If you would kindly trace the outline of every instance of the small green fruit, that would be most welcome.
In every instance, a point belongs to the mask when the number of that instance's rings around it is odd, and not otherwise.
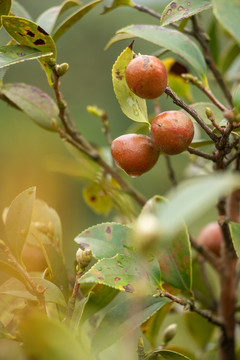
[[[163,63],[157,58],[153,56],[144,55],[140,55],[133,59],[128,65],[125,73],[126,81],[129,87],[133,93],[142,98],[147,99],[153,99],[161,96],[164,92],[167,86],[167,72],[165,67]]]
[[[111,147],[111,153],[114,160],[119,167],[123,170],[130,176],[135,177],[139,176],[148,171],[154,166],[158,159],[159,155],[159,151],[155,147],[153,143],[152,139],[147,136],[139,134],[126,134],[117,138],[112,142]]]
[[[151,125],[151,134],[155,145],[160,152],[170,155],[178,154],[186,150],[191,143],[194,135],[194,128],[193,124],[191,120],[187,115],[180,111],[167,111],[158,115],[153,121]]]

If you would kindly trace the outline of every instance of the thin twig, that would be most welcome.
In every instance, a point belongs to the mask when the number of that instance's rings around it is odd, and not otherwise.
[[[72,294],[70,300],[69,298],[67,313],[67,320],[68,324],[69,324],[72,318],[72,317],[75,307],[76,302],[79,289],[80,286],[79,281],[83,273],[83,272],[79,271],[76,275],[75,281]]]
[[[220,268],[220,261],[218,257],[212,252],[207,249],[208,248],[201,246],[203,245],[198,244],[198,243],[190,234],[190,239],[192,247],[208,261],[218,272]]]
[[[143,12],[152,16],[158,19],[161,19],[161,14],[158,13],[151,9],[147,7],[142,5],[134,4],[133,8],[134,7],[137,10]]]
[[[78,149],[84,153],[90,158],[97,163],[103,168],[105,172],[109,174],[117,181],[124,191],[128,194],[141,206],[145,205],[146,200],[144,196],[138,192],[121,176],[119,172],[112,167],[108,165],[96,150],[81,134],[77,129],[73,121],[70,117],[67,111],[67,106],[64,100],[60,90],[60,86],[58,74],[55,70],[53,73],[54,81],[54,89],[58,107],[59,109],[59,116],[64,127],[64,131],[60,128],[57,129],[61,137]]]
[[[199,25],[196,17],[192,16],[191,18],[193,26],[193,34],[194,36],[198,41],[202,47],[205,59],[207,64],[215,77],[215,78],[226,97],[226,98],[231,106],[232,106],[232,97],[231,93],[225,83],[223,79],[222,75],[219,70],[218,70],[214,61],[212,58],[209,46],[209,41],[207,36],[203,30]]]
[[[223,329],[224,329],[224,325],[222,321],[219,317],[213,315],[211,311],[198,308],[194,303],[194,302],[189,300],[185,300],[174,295],[166,291],[162,290],[158,290],[158,295],[162,297],[166,297],[178,304],[193,312],[195,312],[206,319],[213,324]]]
[[[169,155],[164,155],[164,159],[165,158],[168,171],[168,175],[171,182],[174,187],[176,187],[178,183],[176,178],[174,170]]]
[[[207,126],[206,124],[194,109],[190,106],[189,106],[180,99],[168,85],[165,91],[165,92],[165,93],[172,98],[174,103],[179,106],[191,115],[202,128],[214,142],[218,141],[218,137],[217,135],[213,133],[212,129]]]
[[[37,298],[40,305],[42,309],[46,310],[45,304],[45,300],[44,293],[46,289],[41,285],[36,284],[24,267],[19,263],[9,247],[2,241],[0,241],[0,247],[2,250],[7,256],[12,265],[14,266],[23,277],[26,281],[26,282],[29,286],[29,289],[31,289],[31,293]]]
[[[215,162],[216,160],[214,155],[206,153],[191,147],[188,147],[187,149],[189,153],[194,154],[198,156],[206,159]]]

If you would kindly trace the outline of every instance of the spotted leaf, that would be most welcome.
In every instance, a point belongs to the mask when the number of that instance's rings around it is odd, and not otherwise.
[[[153,279],[149,271],[150,267],[145,267],[143,263],[137,259],[131,256],[123,255],[119,254],[111,258],[105,258],[99,261],[88,271],[84,274],[80,280],[81,283],[97,283],[106,285],[121,291],[124,291],[130,293],[138,293],[143,291],[146,294],[155,294],[157,290],[158,286]]]
[[[130,62],[133,58],[133,52],[131,48],[127,47],[120,55],[117,59],[112,69],[112,78],[114,91],[117,99],[124,114],[134,121],[148,123],[147,109],[146,105],[146,101],[135,95],[129,88],[126,81],[125,76],[126,67]]]
[[[17,45],[9,45],[7,46],[0,46],[0,68],[8,67],[8,66],[16,64],[21,62],[38,59],[49,56],[53,54],[52,52],[41,52],[33,48],[27,46]]]
[[[86,249],[91,249],[94,256],[98,259],[109,258],[114,256],[117,254],[129,254],[129,248],[131,251],[131,240],[132,230],[127,226],[116,223],[107,222],[107,223],[100,224],[89,228],[84,231],[77,236],[74,240],[81,248]]]
[[[168,25],[175,22],[180,21],[184,19],[194,15],[208,9],[212,6],[210,1],[208,0],[176,0],[170,2],[163,11],[162,13],[161,20],[161,25],[163,26]]]

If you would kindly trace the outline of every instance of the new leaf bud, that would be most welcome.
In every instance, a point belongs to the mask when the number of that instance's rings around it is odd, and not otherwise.
[[[164,330],[163,337],[164,344],[166,344],[172,340],[175,336],[177,331],[177,323],[176,325],[175,323],[170,325]]]
[[[134,231],[135,229],[135,244],[137,249],[141,251],[151,250],[154,246],[159,238],[160,234],[159,226],[157,218],[154,215],[150,214],[143,214],[138,217],[138,218],[135,224]]]
[[[69,68],[69,64],[67,63],[63,63],[59,65],[58,64],[56,68],[58,76],[60,77],[64,75],[68,70]]]
[[[76,260],[79,266],[84,269],[85,268],[88,266],[91,261],[93,257],[92,252],[91,250],[82,250],[80,247],[77,251],[76,256]]]

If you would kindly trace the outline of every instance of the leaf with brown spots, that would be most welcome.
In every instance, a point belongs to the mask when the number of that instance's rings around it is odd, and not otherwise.
[[[142,262],[132,256],[118,254],[111,258],[105,258],[99,261],[89,270],[81,277],[80,282],[81,284],[86,283],[97,283],[106,285],[121,291],[124,291],[130,293],[139,293],[139,291],[143,292],[147,295],[151,295],[155,294],[159,284],[156,284],[154,279],[149,275],[148,270],[144,267]]]
[[[162,297],[155,298],[151,297],[131,296],[126,296],[123,300],[109,310],[103,318],[96,330],[93,340],[92,345],[94,352],[98,353],[109,347],[123,337],[129,336],[132,332],[140,327],[142,323],[143,323],[152,316],[160,309],[170,302],[169,299]]]
[[[108,222],[106,223],[99,224],[85,230],[77,236],[74,240],[81,248],[86,249],[91,249],[94,257],[100,260],[100,259],[112,257],[118,254],[130,254],[132,243],[131,245],[132,230],[127,226],[121,224]]]
[[[83,197],[86,202],[90,207],[92,209],[97,213],[107,215],[112,208],[113,204],[111,199],[108,195],[104,190],[101,184],[100,184],[96,182],[92,182],[86,186],[83,190]]]
[[[38,50],[45,53],[50,52],[52,53],[51,57],[56,59],[56,49],[55,44],[53,40],[49,34],[42,28],[37,24],[29,20],[20,17],[12,16],[2,16],[2,22],[5,29],[13,39],[17,41],[21,45],[27,46]],[[48,57],[39,60],[41,65],[45,72],[48,79],[49,84],[52,86],[51,76],[52,72],[52,68],[48,63],[50,57]]]
[[[171,3],[167,5],[165,9],[163,10],[161,18],[161,23],[160,21],[161,26],[165,26],[184,19],[199,13],[205,10],[209,10],[212,6],[211,2],[208,0],[174,0],[176,1],[171,1]]]
[[[113,66],[112,71],[112,78],[114,91],[117,99],[124,114],[134,121],[139,122],[148,123],[148,118],[147,111],[146,100],[143,99],[134,94],[129,88],[126,81],[125,76],[126,67],[130,62],[133,58],[133,52],[131,48],[127,47],[119,56]]]

